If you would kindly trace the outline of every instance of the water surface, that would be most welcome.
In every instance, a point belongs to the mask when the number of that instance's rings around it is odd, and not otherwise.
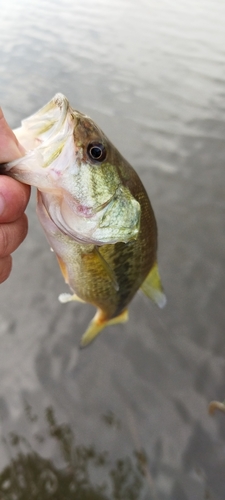
[[[47,498],[62,499],[181,500],[225,500],[225,415],[217,413],[213,418],[208,415],[208,404],[213,399],[223,400],[225,396],[225,355],[224,260],[225,205],[224,200],[225,112],[225,4],[219,0],[156,0],[107,0],[47,1],[9,0],[1,5],[0,60],[0,86],[1,104],[11,127],[18,126],[21,120],[41,107],[58,91],[65,94],[73,106],[94,119],[136,169],[145,185],[155,210],[159,229],[159,265],[168,300],[167,306],[162,312],[138,293],[130,307],[130,320],[126,325],[110,327],[86,350],[78,351],[79,340],[94,312],[91,307],[80,304],[58,304],[57,296],[67,289],[35,217],[35,193],[28,207],[30,230],[26,241],[14,255],[14,268],[9,280],[1,285],[0,362],[0,418],[1,422],[0,483],[1,498],[5,500]]]

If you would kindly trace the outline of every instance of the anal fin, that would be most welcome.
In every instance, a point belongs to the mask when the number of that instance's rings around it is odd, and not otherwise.
[[[119,315],[109,320],[105,320],[103,314],[103,312],[99,309],[98,309],[93,319],[90,323],[86,331],[82,337],[80,345],[81,348],[85,347],[94,340],[97,335],[107,326],[113,325],[126,322],[128,319],[128,310],[126,309]]]
[[[157,263],[155,263],[148,275],[147,277],[141,286],[141,290],[142,290],[144,294],[154,301],[161,309],[165,306],[167,300],[163,290],[159,273]]]

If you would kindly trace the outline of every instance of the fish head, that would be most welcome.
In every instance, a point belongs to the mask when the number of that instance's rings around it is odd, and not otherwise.
[[[72,109],[66,97],[58,93],[49,103],[36,113],[22,122],[22,127],[14,131],[17,138],[28,151],[24,157],[5,165],[8,174],[22,182],[36,186],[40,192],[39,203],[43,204],[46,211],[51,219],[59,229],[79,242],[101,245],[108,243],[127,242],[137,238],[140,224],[140,205],[131,194],[121,173],[120,162],[126,162],[93,120],[78,111]]]

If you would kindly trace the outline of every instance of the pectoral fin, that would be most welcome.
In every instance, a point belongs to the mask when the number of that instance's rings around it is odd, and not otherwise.
[[[57,258],[61,272],[64,278],[66,284],[68,284],[68,278],[69,280],[68,273],[66,265],[62,259],[57,254]]]
[[[80,345],[81,348],[86,347],[89,343],[93,341],[98,334],[107,326],[113,325],[119,323],[123,323],[127,321],[128,319],[128,313],[127,309],[122,312],[121,314],[116,317],[109,320],[105,320],[104,317],[103,312],[99,309],[98,309],[95,315],[88,328],[82,337]]]
[[[141,290],[142,290],[144,294],[154,301],[160,308],[164,307],[166,303],[166,297],[164,293],[159,274],[158,267],[157,263],[155,263],[153,267],[149,273],[147,277],[141,286]]]
[[[70,302],[73,301],[77,301],[83,303],[85,303],[85,301],[83,300],[75,294],[63,293],[61,294],[60,294],[58,298],[59,302],[64,303]]]
[[[114,287],[117,292],[119,289],[119,285],[116,278],[115,274],[113,270],[109,265],[105,259],[102,255],[99,248],[95,246],[95,248],[94,250],[100,261],[104,269],[111,280]]]

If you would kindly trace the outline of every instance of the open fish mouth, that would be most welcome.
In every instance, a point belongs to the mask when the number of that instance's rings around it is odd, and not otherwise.
[[[61,132],[65,124],[69,108],[69,102],[67,98],[62,94],[59,93],[54,96],[52,100],[35,113],[21,122],[22,126],[14,131],[18,139],[24,142],[24,136],[26,136],[25,140],[27,141],[29,147],[26,149],[32,149],[36,145],[28,142],[34,140],[38,143],[42,143],[49,140],[54,136]]]

